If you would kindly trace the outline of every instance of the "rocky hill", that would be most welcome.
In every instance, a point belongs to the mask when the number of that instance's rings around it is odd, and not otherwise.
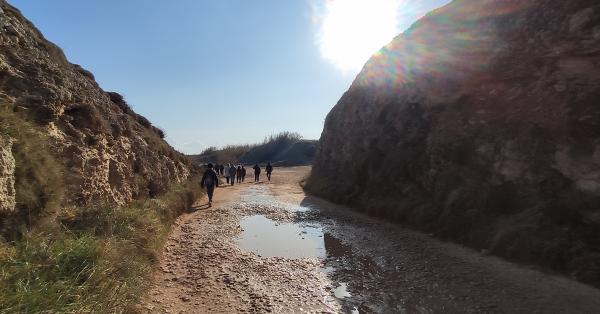
[[[190,165],[186,157],[172,149],[163,139],[164,133],[145,118],[135,113],[119,94],[106,92],[99,87],[91,73],[80,66],[69,62],[59,47],[50,42],[15,8],[1,0],[0,5],[0,102],[3,131],[0,135],[0,211],[5,213],[17,210],[32,210],[27,208],[20,208],[14,198],[19,198],[18,179],[14,177],[23,161],[15,160],[18,148],[26,145],[30,138],[18,138],[21,130],[38,130],[38,135],[44,136],[47,141],[26,155],[47,150],[59,163],[61,182],[66,188],[66,201],[77,205],[98,201],[120,204],[125,204],[137,198],[160,194],[172,182],[181,182],[190,175]],[[26,184],[34,184],[39,174],[33,175],[30,170]],[[49,195],[40,198],[48,199]]]
[[[456,0],[424,17],[371,58],[351,86],[328,115],[307,188],[316,194],[418,227],[428,232],[515,260],[542,265],[597,285],[600,279],[600,4],[593,0],[558,1],[550,0]]]

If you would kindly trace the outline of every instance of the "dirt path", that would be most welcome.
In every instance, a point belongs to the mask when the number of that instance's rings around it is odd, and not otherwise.
[[[154,285],[143,305],[143,310],[155,313],[233,313],[238,312],[317,313],[468,313],[472,312],[549,313],[600,313],[600,291],[579,283],[506,262],[453,244],[444,243],[417,232],[365,217],[319,199],[305,195],[297,183],[310,170],[305,167],[276,169],[273,183],[250,183],[217,189],[213,208],[202,206],[207,200],[201,201],[193,212],[180,217],[166,245],[160,261],[160,270],[155,274]]]

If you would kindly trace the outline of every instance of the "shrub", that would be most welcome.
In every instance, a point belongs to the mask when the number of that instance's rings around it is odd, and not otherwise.
[[[137,114],[136,115],[136,120],[138,123],[146,128],[151,128],[152,126],[151,122],[145,117],[141,115]]]
[[[206,149],[199,155],[192,156],[192,159],[199,163],[214,162],[218,163],[239,162],[247,163],[251,164],[256,163],[263,163],[269,161],[287,149],[291,148],[294,144],[299,142],[303,139],[300,134],[293,132],[284,132],[266,137],[261,144],[249,145],[230,145],[220,149],[214,147],[210,147]]]
[[[165,131],[163,129],[153,126],[152,125],[152,129],[161,139],[165,139],[166,135]]]
[[[74,104],[65,110],[64,114],[69,116],[72,118],[70,122],[72,125],[78,129],[82,129],[86,128],[97,131],[101,131],[110,130],[109,126],[105,119],[102,118],[102,115],[97,108],[93,105],[81,103],[79,104]]]
[[[95,77],[94,77],[93,73],[85,69],[79,65],[77,64],[73,64],[75,71],[92,80],[93,81],[95,81]]]
[[[48,138],[33,125],[6,106],[1,106],[0,111],[0,133],[11,137],[15,140],[12,151],[16,162],[15,176],[16,208],[14,212],[1,217],[0,235],[10,238],[14,238],[21,226],[30,224],[38,218],[44,211],[49,212],[57,210],[62,200],[62,195],[64,191],[61,176],[62,166],[56,162],[49,148]]]
[[[121,94],[114,92],[107,92],[107,94],[112,102],[118,106],[125,114],[132,115],[134,114],[134,112]]]

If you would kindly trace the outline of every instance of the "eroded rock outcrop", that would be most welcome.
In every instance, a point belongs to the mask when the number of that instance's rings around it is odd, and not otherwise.
[[[541,264],[591,283],[600,284],[600,3],[592,0],[561,1],[547,0],[458,0],[427,15],[371,58],[348,90],[328,115],[307,189],[317,194],[413,225],[442,236],[522,261]]]
[[[12,154],[12,139],[7,137],[0,136],[0,212],[12,212],[15,208],[15,192],[14,187],[15,179],[14,175],[15,173],[15,160]]]
[[[103,91],[95,81],[92,74],[78,65],[71,64],[59,48],[45,39],[39,31],[14,8],[4,1],[0,0],[0,94],[3,106],[8,106],[43,127],[51,138],[52,150],[65,167],[65,181],[69,195],[67,199],[80,204],[98,200],[124,204],[138,197],[158,194],[171,183],[185,180],[190,174],[190,166],[187,159],[168,145],[162,138],[164,134],[145,118],[133,112],[120,95]]]

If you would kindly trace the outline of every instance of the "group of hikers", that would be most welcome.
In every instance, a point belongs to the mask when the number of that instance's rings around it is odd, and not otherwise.
[[[240,165],[236,166],[232,164],[225,165],[208,163],[207,168],[203,175],[201,182],[201,186],[206,187],[209,200],[209,206],[211,206],[215,187],[219,187],[219,176],[225,176],[227,184],[234,186],[236,180],[238,184],[245,181],[246,169],[244,165]],[[261,167],[256,163],[253,168],[254,172],[254,182],[260,182]],[[273,170],[273,166],[269,162],[265,168],[265,173],[266,171],[268,181],[270,181]]]

